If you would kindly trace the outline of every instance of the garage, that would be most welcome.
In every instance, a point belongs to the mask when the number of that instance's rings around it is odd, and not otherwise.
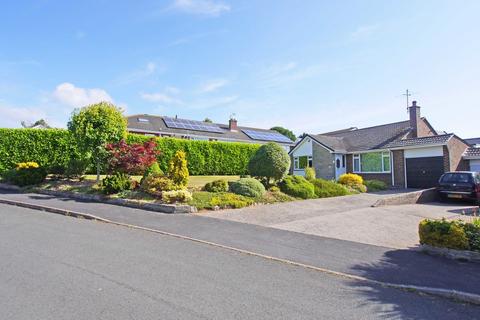
[[[480,160],[470,160],[470,169],[471,171],[475,171],[480,172]]]
[[[440,147],[432,147],[430,148],[423,148],[419,149],[405,150],[405,157],[407,188],[430,188],[436,186],[440,177],[444,172],[443,149]]]

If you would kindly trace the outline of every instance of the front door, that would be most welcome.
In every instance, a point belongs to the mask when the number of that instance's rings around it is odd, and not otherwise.
[[[344,154],[335,154],[335,175],[337,180],[341,175],[346,173],[346,155]]]

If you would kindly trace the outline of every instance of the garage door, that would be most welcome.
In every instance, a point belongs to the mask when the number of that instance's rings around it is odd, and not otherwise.
[[[470,169],[471,171],[475,171],[480,172],[480,160],[470,160]]]
[[[427,188],[434,187],[438,184],[438,180],[444,172],[443,157],[424,157],[420,158],[406,158],[407,187],[412,188]]]

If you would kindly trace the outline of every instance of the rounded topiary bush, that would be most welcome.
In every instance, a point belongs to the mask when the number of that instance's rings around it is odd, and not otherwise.
[[[213,192],[227,192],[229,188],[228,183],[227,181],[223,179],[219,179],[208,183],[203,187],[204,191]]]
[[[318,198],[322,198],[331,197],[342,196],[350,194],[350,193],[346,187],[340,184],[333,181],[330,181],[322,179],[316,179],[310,182],[314,185],[314,190],[315,194]]]
[[[364,183],[366,187],[368,192],[372,192],[385,190],[388,188],[386,183],[382,181],[373,179],[375,180],[365,180]]]
[[[237,181],[232,182],[230,185],[230,191],[236,194],[256,198],[260,197],[265,194],[266,190],[262,183],[257,180],[253,178],[242,178]]]
[[[271,179],[280,180],[287,174],[290,167],[290,158],[287,152],[278,144],[272,142],[261,146],[249,161],[248,167],[249,173],[253,176],[265,179],[267,184],[269,183]]]
[[[279,185],[282,192],[294,197],[305,199],[315,198],[314,185],[308,181],[302,176],[286,176]]]

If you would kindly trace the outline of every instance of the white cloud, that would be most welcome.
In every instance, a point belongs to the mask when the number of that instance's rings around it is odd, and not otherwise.
[[[140,97],[145,100],[147,101],[154,102],[158,102],[168,104],[181,104],[181,100],[178,99],[172,96],[165,93],[160,92],[158,93],[140,93]]]
[[[123,85],[133,83],[148,77],[155,73],[159,68],[156,63],[152,62],[148,62],[146,65],[141,68],[132,71],[128,73],[121,76],[115,80],[114,81],[115,84],[119,85]]]
[[[359,40],[364,39],[370,37],[379,27],[378,23],[373,25],[368,25],[360,26],[354,31],[350,34],[350,39],[353,40]]]
[[[75,85],[71,83],[66,82],[58,85],[52,94],[52,96],[55,100],[64,105],[77,108],[102,101],[106,101],[113,102],[113,100],[109,94],[105,90],[97,88],[92,88],[92,89],[76,87]]]
[[[191,14],[205,15],[208,16],[218,16],[225,12],[230,11],[231,7],[227,4],[221,1],[207,0],[174,0],[174,1],[171,7],[175,10]]]
[[[323,65],[310,65],[302,67],[298,65],[298,63],[293,61],[284,64],[274,65],[270,66],[259,72],[257,76],[259,85],[262,88],[272,88],[313,77],[317,76],[322,73],[328,69]]]
[[[20,127],[22,121],[29,122],[33,122],[40,119],[45,119],[46,115],[44,111],[40,110],[40,108],[30,107],[15,107],[13,106],[0,104],[0,114],[2,115],[0,118],[0,127]]]
[[[198,92],[202,93],[206,93],[213,92],[227,85],[230,82],[226,79],[220,79],[222,78],[218,79],[213,79],[206,82],[201,85],[198,91]]]

